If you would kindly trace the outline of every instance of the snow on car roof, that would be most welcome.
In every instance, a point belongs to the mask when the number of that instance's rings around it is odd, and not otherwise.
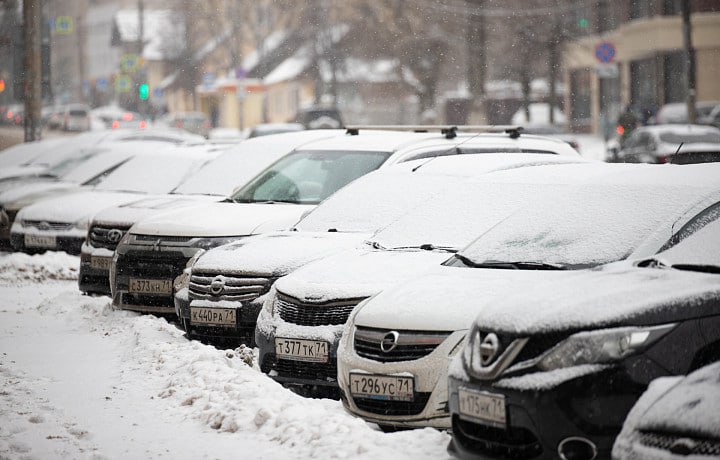
[[[348,135],[340,136],[311,143],[303,147],[302,150],[331,150],[346,151],[350,150],[355,151],[392,152],[415,142],[432,137],[440,138],[441,134],[385,131],[384,132],[370,131],[364,131],[357,135]]]
[[[18,166],[31,162],[36,158],[42,155],[47,151],[50,151],[65,141],[65,138],[52,138],[26,143],[21,143],[7,148],[0,151],[0,167],[4,168],[12,166]]]
[[[180,194],[210,194],[228,196],[237,188],[244,185],[275,161],[298,147],[315,140],[344,135],[344,131],[338,130],[309,130],[264,136],[247,140],[226,149],[222,155],[207,164],[201,169],[190,177],[173,192]]]
[[[296,225],[297,229],[305,231],[326,231],[330,229],[353,232],[374,232],[388,225],[402,215],[416,208],[425,206],[430,199],[439,194],[450,193],[465,195],[463,180],[472,177],[477,177],[492,171],[541,164],[575,162],[584,161],[579,158],[548,155],[524,154],[484,154],[482,155],[457,155],[410,161],[375,171],[353,182],[328,198]]]

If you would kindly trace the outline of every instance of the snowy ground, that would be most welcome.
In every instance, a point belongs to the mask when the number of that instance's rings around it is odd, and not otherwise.
[[[386,434],[346,413],[338,401],[305,399],[289,392],[246,363],[252,356],[250,350],[220,350],[185,339],[179,329],[162,319],[112,310],[108,298],[80,296],[76,283],[78,258],[59,253],[34,256],[0,253],[0,458],[206,458],[309,459],[342,458],[393,459],[446,458],[447,434],[428,429]]]

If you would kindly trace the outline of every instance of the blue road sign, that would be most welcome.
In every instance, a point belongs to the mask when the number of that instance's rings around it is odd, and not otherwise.
[[[108,83],[107,79],[103,78],[98,78],[95,83],[96,89],[101,92],[103,92],[107,89]]]
[[[612,43],[608,42],[601,42],[596,45],[595,50],[595,55],[600,63],[609,63],[613,61],[615,57],[616,53],[616,48]]]

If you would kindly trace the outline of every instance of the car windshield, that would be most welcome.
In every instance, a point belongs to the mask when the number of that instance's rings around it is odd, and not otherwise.
[[[669,239],[673,222],[703,196],[686,187],[670,186],[662,190],[652,186],[579,184],[562,186],[534,186],[531,194],[527,193],[516,210],[480,234],[476,240],[457,254],[459,259],[464,259],[471,266],[539,263],[568,268],[578,268],[606,263],[627,258],[656,231],[661,232],[660,237]],[[518,189],[527,188],[518,183]]]
[[[686,144],[695,143],[720,143],[720,132],[701,132],[697,133],[687,132],[666,132],[660,134],[659,137],[662,142],[673,144],[678,144],[682,143]]]
[[[680,233],[691,232],[687,237],[668,249],[657,254],[654,259],[662,262],[663,265],[679,268],[691,266],[708,266],[720,267],[720,205],[716,205],[709,214],[707,218],[693,223],[692,228],[683,228]]]
[[[207,159],[195,155],[191,156],[166,154],[143,154],[135,157],[121,165],[105,176],[95,189],[109,191],[123,191],[145,193],[168,193],[176,187],[191,173],[201,167]]]
[[[378,168],[389,156],[390,152],[306,151],[297,151],[282,158],[231,197],[235,201],[244,203],[277,202],[304,204],[317,204],[345,185],[365,174]]]

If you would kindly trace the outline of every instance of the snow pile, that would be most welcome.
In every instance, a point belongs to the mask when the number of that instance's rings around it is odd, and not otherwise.
[[[0,284],[10,284],[18,282],[40,282],[50,280],[77,280],[80,262],[78,257],[69,255],[63,252],[47,252],[43,254],[31,255],[20,253],[3,254],[0,258]]]

